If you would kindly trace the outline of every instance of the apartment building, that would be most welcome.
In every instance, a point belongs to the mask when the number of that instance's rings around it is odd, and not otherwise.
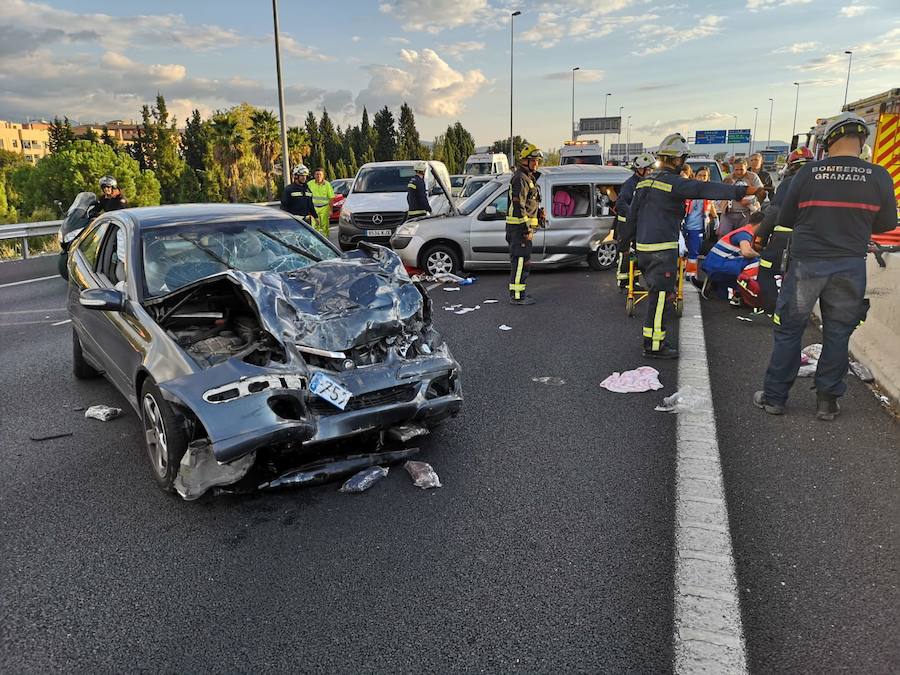
[[[0,120],[0,149],[16,152],[23,155],[25,160],[33,164],[49,153],[49,124],[40,122],[17,123]]]

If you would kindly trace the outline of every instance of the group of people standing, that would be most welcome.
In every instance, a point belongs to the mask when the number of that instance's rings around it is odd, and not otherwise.
[[[324,236],[328,237],[331,212],[335,197],[332,185],[325,178],[324,169],[318,168],[314,173],[314,181],[309,181],[310,170],[304,165],[300,164],[292,168],[292,182],[285,186],[281,198],[281,208],[286,211],[305,220]]]

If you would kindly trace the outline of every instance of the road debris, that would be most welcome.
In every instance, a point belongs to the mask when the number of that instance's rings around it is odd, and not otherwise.
[[[869,383],[874,381],[874,376],[870,369],[863,364],[857,361],[850,361],[849,368],[861,381]]]
[[[485,304],[495,304],[499,302],[497,299],[486,299],[482,302]]]
[[[216,460],[209,443],[204,440],[191,443],[181,460],[178,473],[173,483],[174,488],[185,501],[196,500],[213,487],[233,484],[243,478],[254,464],[256,456],[255,451],[229,463],[220,463]]]
[[[339,459],[327,459],[307,464],[287,472],[269,481],[263,482],[257,487],[261,490],[316,485],[349,476],[371,466],[382,464],[391,464],[405,459],[421,451],[418,447],[399,450],[352,456]]]
[[[355,474],[345,482],[339,490],[339,492],[346,493],[357,493],[364,492],[382,478],[388,475],[389,469],[386,467],[374,466],[362,470]]]
[[[615,393],[637,393],[664,388],[658,378],[660,372],[649,366],[642,366],[636,369],[622,372],[614,372],[600,383],[600,387]]]
[[[122,409],[108,406],[102,404],[90,406],[84,413],[85,418],[91,418],[106,422],[121,416]]]
[[[454,286],[450,287],[444,287],[443,290],[447,292],[451,292],[458,291],[461,289],[457,286]]]
[[[460,302],[459,304],[455,304],[446,306],[443,309],[446,311],[454,311],[463,306]]]
[[[737,319],[742,321],[749,322],[753,322],[753,319],[752,319],[748,317],[741,316],[737,316]]]
[[[544,376],[540,377],[531,377],[532,382],[548,385],[555,386],[560,386],[566,384],[566,382],[563,378],[548,376]]]
[[[689,385],[687,385],[670,396],[664,398],[662,404],[655,407],[655,411],[678,413],[703,413],[712,411],[712,404],[708,394],[697,389]]]
[[[73,436],[73,432],[59,432],[61,433],[48,434],[50,435],[37,436],[33,435],[29,436],[30,440],[38,442],[43,441],[52,440],[61,438]]]
[[[497,328],[502,331],[507,331],[512,330],[512,327],[504,324],[502,324]]]
[[[480,310],[481,306],[477,305],[474,307],[464,307],[453,313],[460,315],[468,313],[474,311]]]
[[[430,464],[424,462],[411,460],[405,463],[404,467],[412,479],[415,486],[423,489],[436,488],[442,487],[438,476]]]
[[[403,444],[408,443],[410,440],[428,435],[431,431],[426,427],[415,424],[408,424],[390,428],[385,434],[388,439]]]

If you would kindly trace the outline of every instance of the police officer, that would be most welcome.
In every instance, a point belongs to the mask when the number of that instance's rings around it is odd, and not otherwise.
[[[634,232],[627,227],[628,210],[631,204],[637,183],[651,172],[656,160],[650,153],[644,153],[634,158],[631,167],[634,173],[621,185],[615,205],[617,215],[614,226],[619,254],[618,269],[616,276],[619,287],[624,288],[627,284],[630,252],[634,237]]]
[[[308,185],[309,169],[303,164],[295,166],[292,172],[292,183],[286,186],[281,197],[281,209],[304,219],[310,224],[314,226],[317,218],[315,206],[313,200],[313,193]]]
[[[689,153],[688,145],[681,134],[673,133],[664,138],[657,153],[661,168],[636,184],[635,195],[629,208],[628,225],[635,233],[638,266],[642,272],[644,283],[649,292],[647,314],[643,329],[644,357],[669,359],[678,357],[678,351],[666,343],[666,325],[670,304],[668,296],[675,291],[677,279],[678,240],[686,199],[741,199],[749,194],[764,197],[765,189],[757,186],[733,185],[699,181],[683,178],[679,173]]]
[[[866,257],[871,234],[890,231],[897,226],[897,203],[891,178],[883,167],[866,162],[860,157],[868,132],[865,121],[852,113],[843,113],[832,120],[826,128],[823,141],[828,155],[824,160],[807,163],[795,176],[779,212],[778,224],[793,230],[789,248],[789,264],[776,306],[773,349],[762,390],[754,394],[753,403],[770,414],[781,415],[800,366],[802,337],[814,305],[818,300],[822,316],[822,349],[815,376],[818,420],[833,420],[839,412],[838,398],[846,392],[845,378],[848,368],[848,342],[853,331],[865,318],[869,303],[864,298],[866,286]]]
[[[526,282],[530,269],[530,260],[534,230],[545,225],[544,209],[540,207],[541,195],[537,181],[541,174],[537,170],[543,157],[542,151],[533,144],[528,144],[521,151],[518,158],[518,165],[510,181],[506,222],[506,239],[510,248],[511,271],[509,285],[510,303],[516,305],[531,305],[535,303],[535,299],[526,293]]]
[[[98,181],[101,189],[101,194],[98,200],[101,208],[105,212],[127,208],[128,204],[126,199],[118,187],[116,179],[109,175],[105,175]]]
[[[414,163],[414,168],[415,174],[410,180],[407,186],[408,219],[426,215],[432,212],[432,208],[429,201],[427,190],[424,178],[427,168],[427,162],[419,160]]]

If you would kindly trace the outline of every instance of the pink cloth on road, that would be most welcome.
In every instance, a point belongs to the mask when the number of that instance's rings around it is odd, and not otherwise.
[[[620,373],[615,372],[603,381],[600,386],[612,392],[619,393],[634,393],[660,389],[664,387],[658,379],[659,373],[656,369],[648,366],[642,366],[636,369]]]

